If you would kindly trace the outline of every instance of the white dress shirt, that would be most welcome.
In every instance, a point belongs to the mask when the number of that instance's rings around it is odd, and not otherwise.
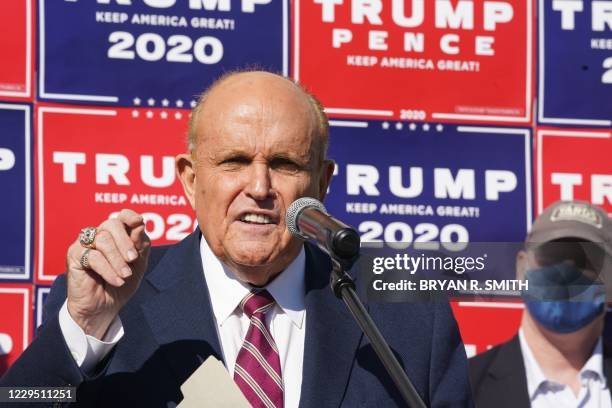
[[[266,321],[279,350],[284,389],[284,406],[288,408],[297,407],[300,399],[305,336],[306,313],[305,308],[305,253],[303,247],[299,254],[286,269],[273,280],[266,288],[277,303],[266,315]],[[248,329],[250,321],[238,306],[240,302],[250,291],[250,287],[237,279],[233,274],[212,252],[203,237],[200,242],[201,259],[221,347],[229,374],[233,377],[235,363]],[[119,317],[114,320],[102,341],[85,334],[69,315],[66,302],[59,312],[59,321],[61,330],[67,345],[78,366],[86,372],[90,370],[107,355],[124,334],[122,323]]]
[[[79,325],[73,320],[67,309],[67,301],[65,301],[59,313],[59,324],[66,343],[70,351],[78,366],[85,372],[89,372],[111,351],[114,346],[122,337],[124,333],[123,327],[119,315],[111,324],[104,337],[101,341],[91,335],[86,335]]]
[[[284,407],[298,407],[301,389],[306,317],[304,300],[305,294],[305,255],[303,247],[295,260],[265,288],[276,301],[275,306],[266,315],[266,320],[273,338],[279,350],[281,368],[284,386]],[[201,246],[203,269],[210,296],[214,316],[226,367],[233,378],[235,362],[247,333],[250,321],[238,306],[240,302],[250,291],[250,287],[242,283],[214,255],[202,237]]]
[[[568,386],[546,378],[540,366],[534,356],[527,342],[521,329],[518,334],[525,367],[528,392],[532,408],[612,408],[611,398],[603,368],[602,339],[600,337],[591,356],[579,372],[581,386],[578,396],[574,394],[573,390]]]

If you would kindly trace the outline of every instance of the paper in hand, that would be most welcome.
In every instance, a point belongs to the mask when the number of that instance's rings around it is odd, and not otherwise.
[[[231,377],[222,363],[213,356],[209,356],[193,374],[182,384],[180,388],[184,398],[176,408],[200,408],[203,406],[237,408],[250,408],[251,406]]]

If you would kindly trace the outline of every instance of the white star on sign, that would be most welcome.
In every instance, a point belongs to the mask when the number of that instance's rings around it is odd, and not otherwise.
[[[137,106],[141,104],[141,99],[137,97],[133,99],[133,100],[134,105],[138,105]]]
[[[146,113],[146,117],[148,118],[152,118],[153,116],[153,112],[151,111],[147,111]]]
[[[382,123],[382,128],[384,129],[388,129],[389,127],[389,123],[385,121],[385,122]]]
[[[197,101],[193,100],[190,102],[190,105],[193,109],[196,105],[196,102]]]
[[[149,98],[147,101],[147,102],[149,106],[153,106],[155,104],[155,100],[153,98]]]
[[[169,103],[168,99],[163,99],[162,102],[162,106],[166,107],[170,104]]]
[[[438,124],[436,127],[436,129],[439,133],[440,132],[443,130],[443,126],[442,124]]]
[[[131,116],[135,118],[139,117],[139,112],[137,110],[133,110],[131,114],[133,115]]]
[[[412,131],[414,131],[416,128],[416,124],[414,123],[410,123],[409,125],[409,129]]]
[[[401,130],[403,128],[403,124],[401,122],[397,122],[395,126],[397,130]]]
[[[182,107],[184,103],[183,102],[183,101],[179,99],[179,100],[176,101],[176,106],[180,108]]]
[[[163,111],[160,114],[160,115],[162,119],[166,119],[168,115],[167,112]]]
[[[429,131],[430,127],[429,124],[423,124],[422,128],[423,128],[424,131]]]
[[[175,119],[180,119],[182,118],[182,114],[180,112],[176,112],[174,116],[175,116]]]

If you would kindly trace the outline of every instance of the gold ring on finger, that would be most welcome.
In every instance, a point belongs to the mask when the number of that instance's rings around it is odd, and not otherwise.
[[[95,242],[95,238],[98,230],[94,227],[87,227],[82,229],[79,235],[79,241],[81,245],[86,248],[95,249],[96,247]]]

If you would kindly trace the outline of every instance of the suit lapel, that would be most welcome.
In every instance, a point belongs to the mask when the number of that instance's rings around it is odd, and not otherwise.
[[[487,390],[490,395],[496,396],[494,400],[499,401],[498,407],[529,407],[530,405],[524,365],[518,336],[515,336],[512,340],[502,346],[491,364],[489,374],[494,380],[494,385]]]
[[[203,273],[199,247],[200,232],[197,230],[185,240],[169,249],[158,265],[145,278],[158,292],[154,297],[143,304],[142,309],[146,320],[150,327],[161,352],[170,364],[180,383],[185,381],[210,354],[222,360],[222,355],[207,288]]]
[[[305,298],[306,312],[306,332],[303,365],[303,379],[301,391],[300,407],[336,407],[340,405],[347,385],[350,372],[362,334],[360,329],[341,300],[334,296],[329,284],[329,279],[331,268],[331,261],[318,250],[306,243],[306,294]]]
[[[607,339],[603,339],[603,371],[606,378],[608,389],[612,391],[612,345],[605,340]]]

